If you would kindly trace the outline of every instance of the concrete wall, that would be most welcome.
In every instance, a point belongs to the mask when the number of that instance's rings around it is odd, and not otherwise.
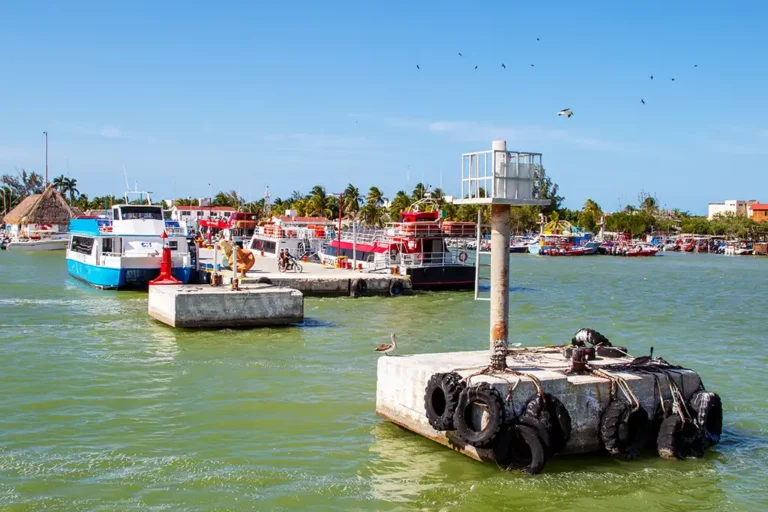
[[[303,321],[303,295],[298,290],[269,286],[256,286],[238,291],[232,291],[224,287],[196,286],[149,286],[148,314],[152,317],[173,327],[196,328],[204,327],[217,328],[287,325]]]

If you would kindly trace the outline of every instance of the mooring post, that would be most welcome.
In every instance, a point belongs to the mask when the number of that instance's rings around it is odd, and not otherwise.
[[[508,348],[509,322],[509,257],[510,221],[510,206],[506,204],[491,204],[491,276],[490,335],[491,365],[494,369],[500,370],[506,368],[506,357]],[[494,174],[498,174],[502,163],[498,161],[500,152],[506,153],[506,141],[492,141]],[[500,193],[495,190],[491,193]]]

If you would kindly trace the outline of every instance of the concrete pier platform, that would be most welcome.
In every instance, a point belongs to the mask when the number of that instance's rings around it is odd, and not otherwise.
[[[270,283],[276,286],[292,288],[300,291],[305,296],[353,296],[355,281],[360,280],[364,281],[365,292],[358,294],[362,296],[393,296],[410,293],[412,289],[411,282],[408,277],[383,273],[378,273],[332,268],[317,263],[307,262],[301,262],[303,269],[302,274],[290,271],[283,273],[278,271],[277,258],[256,256],[256,264],[240,282],[242,286],[249,286],[262,282]],[[201,253],[201,264],[212,267],[213,262],[212,257],[207,253]],[[225,278],[231,275],[231,271],[223,271]]]
[[[425,389],[431,376],[436,373],[458,372],[463,378],[476,373],[488,365],[489,359],[488,351],[379,357],[377,368],[376,410],[377,414],[411,431],[449,447],[477,460],[486,461],[495,460],[491,449],[479,449],[461,442],[454,431],[443,432],[434,430],[427,420],[425,406]],[[600,442],[599,428],[602,413],[610,402],[610,380],[592,375],[566,375],[562,373],[571,363],[563,357],[561,349],[541,347],[511,350],[506,362],[511,369],[534,375],[540,382],[544,392],[554,395],[566,406],[572,420],[572,434],[562,453],[572,454],[604,451]],[[505,397],[505,413],[507,418],[518,417],[523,413],[526,405],[538,392],[532,379],[507,373],[493,375],[478,375],[471,378],[471,385],[487,381]],[[610,372],[625,379],[647,413],[652,418],[659,402],[659,388],[663,389],[664,399],[672,399],[668,387],[663,385],[667,376],[641,375],[633,373]],[[672,377],[687,399],[699,388],[700,380],[698,374],[690,370],[675,370]],[[632,358],[599,358],[589,362],[594,367],[630,362]],[[663,386],[656,386],[656,377]],[[482,410],[472,412],[482,416]]]
[[[149,286],[148,312],[151,317],[172,327],[193,328],[223,328],[288,325],[302,322],[304,317],[303,296],[298,290],[267,285],[253,285],[235,292],[224,286],[214,287],[203,285],[172,285],[168,286]]]

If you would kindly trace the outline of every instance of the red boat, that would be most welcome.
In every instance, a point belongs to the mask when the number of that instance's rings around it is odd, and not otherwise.
[[[331,239],[318,255],[325,263],[375,271],[390,271],[394,267],[401,274],[410,276],[413,289],[473,289],[475,282],[475,264],[469,261],[469,253],[464,242],[450,247],[447,241],[466,240],[476,237],[476,224],[472,222],[441,222],[436,205],[429,211],[418,211],[430,204],[431,200],[415,202],[408,211],[401,213],[400,222],[391,224],[382,230],[365,230],[354,233],[347,231],[343,232],[340,239]]]

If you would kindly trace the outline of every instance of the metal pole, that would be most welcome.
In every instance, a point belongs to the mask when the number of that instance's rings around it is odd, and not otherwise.
[[[490,364],[493,369],[502,370],[506,368],[506,357],[508,348],[509,326],[509,270],[510,206],[501,204],[491,204],[491,284],[490,327]],[[506,157],[506,141],[492,141],[492,183],[504,162],[497,162],[497,154],[503,153]]]
[[[341,192],[339,195],[339,208],[338,231],[337,240],[338,244],[337,251],[337,258],[336,267],[339,268],[341,267],[341,239],[342,221],[343,199],[343,195]]]
[[[495,369],[506,369],[506,355],[508,347],[509,323],[509,268],[510,206],[493,204],[491,208],[491,295],[490,316],[491,332],[490,340],[491,360],[491,366]]]
[[[44,132],[43,132],[45,136],[45,185],[47,188],[48,182],[48,132],[46,131]]]
[[[353,242],[352,240],[353,248],[353,270],[357,268],[356,257],[356,223],[353,218],[353,228],[352,226],[353,234]]]
[[[231,285],[231,290],[238,290],[238,284],[237,261],[238,263],[237,254],[237,250],[238,248],[235,242],[234,236],[233,232],[230,232],[230,239],[232,244],[233,256],[233,260],[232,267],[233,275]]]

